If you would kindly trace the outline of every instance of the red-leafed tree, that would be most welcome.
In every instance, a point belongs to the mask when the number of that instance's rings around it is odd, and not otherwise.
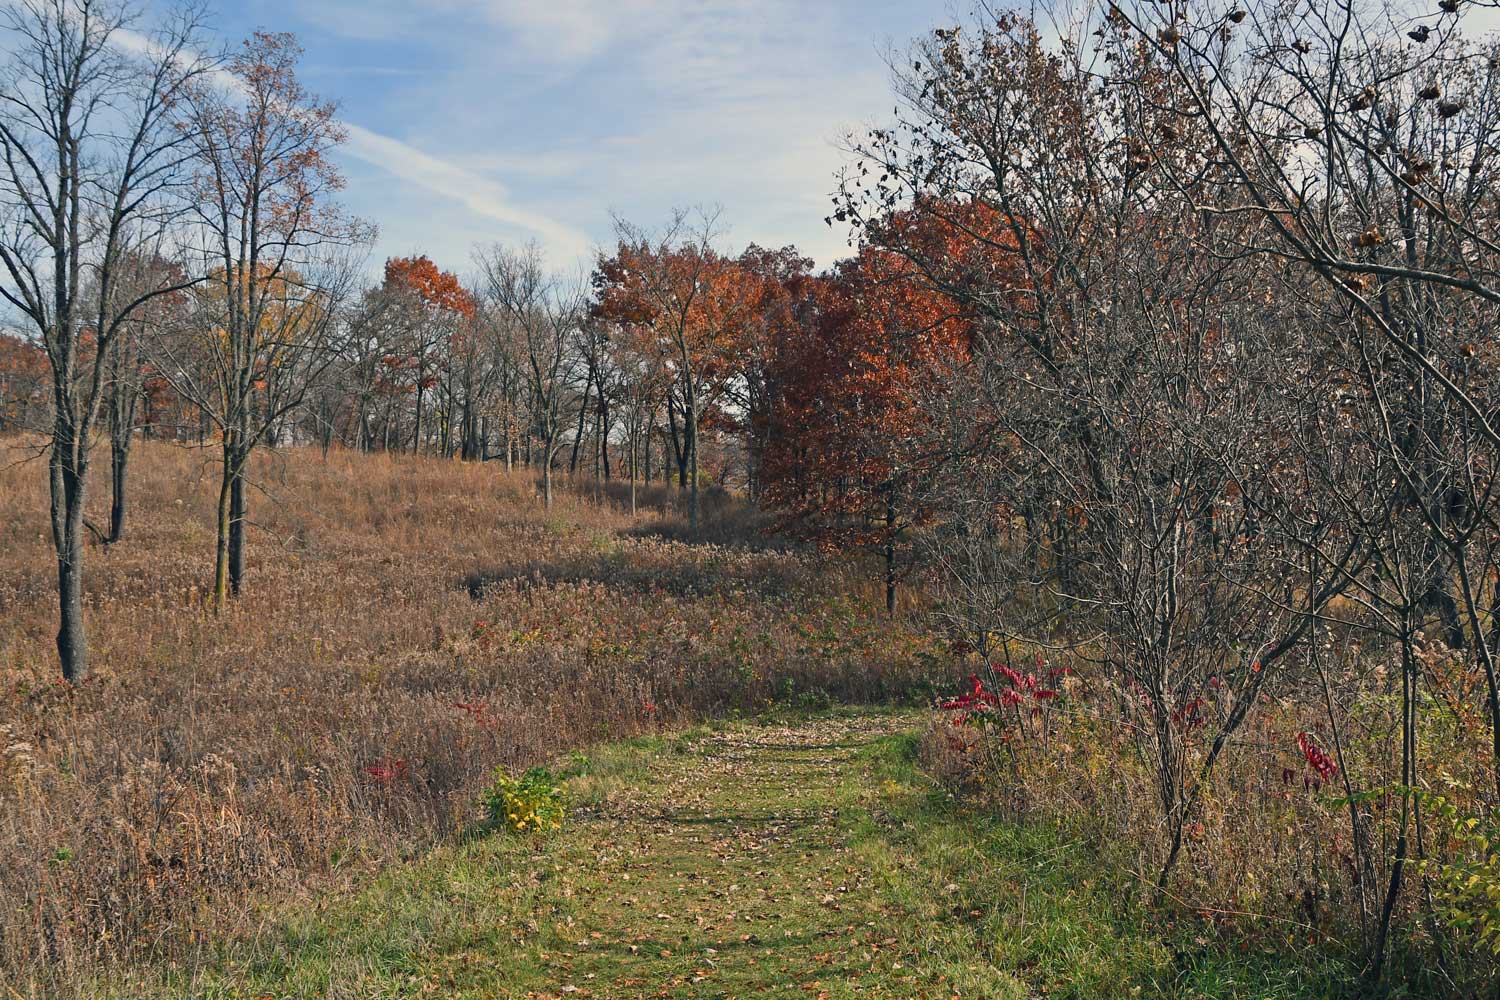
[[[745,308],[743,321],[737,326],[733,366],[724,379],[725,414],[730,419],[731,428],[745,440],[747,486],[752,497],[758,496],[762,485],[760,471],[761,459],[769,443],[767,435],[770,430],[768,368],[773,351],[805,320],[805,307],[809,299],[808,290],[815,281],[812,262],[791,245],[774,251],[753,244],[738,258],[737,267]]]
[[[947,390],[968,360],[975,327],[959,305],[903,254],[868,246],[820,279],[799,282],[785,312],[799,321],[777,323],[765,374],[767,403],[761,473],[768,503],[784,512],[792,523],[827,546],[872,545],[884,556],[887,611],[894,612],[903,537],[929,515],[924,488],[946,459],[964,450],[963,429],[979,426],[973,415],[953,419]],[[963,260],[975,241],[961,228],[934,229],[922,216],[896,214],[882,223],[888,228],[907,231],[910,240],[949,242],[952,260]]]
[[[47,382],[47,360],[45,354],[36,346],[12,335],[0,334],[0,431],[36,428],[44,408]]]

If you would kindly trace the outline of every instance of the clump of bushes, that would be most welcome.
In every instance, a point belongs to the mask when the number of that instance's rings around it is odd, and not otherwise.
[[[1426,755],[1415,764],[1416,786],[1401,781],[1399,700],[1385,689],[1378,650],[1351,646],[1327,655],[1326,668],[1348,699],[1330,709],[1310,679],[1288,673],[1238,731],[1239,743],[1206,774],[1202,763],[1224,731],[1235,705],[1227,685],[1210,681],[1184,693],[1164,714],[1186,778],[1198,792],[1181,821],[1181,846],[1168,878],[1154,884],[1174,846],[1163,816],[1153,741],[1165,738],[1150,725],[1153,706],[1149,693],[1113,682],[1109,673],[1086,663],[1027,671],[1004,662],[983,665],[950,697],[939,697],[920,751],[925,769],[965,802],[1013,823],[1064,828],[1072,841],[1087,844],[1121,896],[1147,900],[1189,936],[1221,935],[1243,948],[1302,953],[1308,946],[1348,958],[1352,975],[1363,974],[1366,942],[1386,930],[1388,977],[1415,996],[1473,996],[1472,984],[1494,982],[1500,950],[1500,832],[1484,815],[1490,785],[1484,757],[1471,749],[1488,736],[1483,716],[1442,693],[1477,689],[1461,654],[1433,655],[1427,666],[1435,696],[1421,711],[1444,717],[1444,726],[1427,722]],[[1420,890],[1391,901],[1388,888],[1397,863]],[[1401,855],[1402,828],[1422,817],[1422,838]],[[1443,955],[1446,984],[1432,971],[1432,954]]]
[[[513,833],[539,835],[559,830],[566,815],[566,801],[564,789],[547,768],[538,766],[528,769],[517,779],[502,765],[495,771],[495,780],[485,794],[485,806],[491,824],[496,828],[503,827]]]

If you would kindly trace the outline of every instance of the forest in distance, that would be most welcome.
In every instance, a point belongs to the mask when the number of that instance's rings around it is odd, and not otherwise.
[[[889,56],[891,114],[850,135],[820,225],[848,234],[848,254],[824,267],[798,247],[731,243],[733,217],[708,199],[647,219],[609,210],[609,234],[576,269],[532,241],[481,241],[465,261],[422,251],[371,261],[380,223],[349,210],[339,156],[351,135],[330,95],[312,92],[297,37],[265,28],[230,44],[199,0],[17,0],[0,11],[0,983],[15,997],[671,996],[1500,997],[1500,36],[1486,0],[1093,0],[952,12]]]

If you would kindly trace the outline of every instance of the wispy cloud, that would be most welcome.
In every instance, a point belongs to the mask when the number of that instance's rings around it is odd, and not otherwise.
[[[475,214],[510,227],[516,227],[535,235],[557,258],[566,259],[587,254],[591,243],[584,234],[545,215],[520,208],[513,204],[509,192],[500,184],[393,138],[357,125],[345,123],[349,138],[346,150],[352,155],[401,179],[442,197],[456,201]]]
[[[797,243],[825,264],[847,252],[847,236],[823,225],[836,175],[844,160],[839,140],[887,102],[886,69],[879,56],[880,42],[860,20],[871,5],[842,2],[811,5],[795,0],[501,0],[448,0],[450,6],[494,25],[498,45],[536,68],[521,78],[528,84],[540,77],[554,82],[540,95],[543,101],[595,102],[595,116],[575,118],[579,129],[595,131],[577,157],[580,175],[588,179],[573,212],[559,204],[558,211],[597,232],[612,210],[647,223],[676,204],[723,203],[732,242]],[[453,88],[462,92],[476,86],[485,70],[477,67]],[[558,130],[543,121],[540,133],[556,141]],[[628,133],[629,148],[603,137]]]
[[[538,239],[559,260],[586,257],[592,244],[585,234],[541,213],[517,207],[502,184],[387,135],[347,121],[341,123],[348,137],[345,152],[399,179],[435,195],[456,202],[475,215],[523,231]],[[151,39],[139,32],[125,29],[116,32],[113,41],[119,48],[138,54],[149,54],[155,46]],[[244,91],[240,80],[225,70],[213,70],[213,75],[224,88],[237,93]],[[184,58],[195,62],[197,57],[187,54]]]
[[[796,244],[823,264],[847,253],[846,234],[824,226],[829,194],[844,160],[839,141],[851,129],[890,113],[889,91],[880,52],[884,39],[900,42],[946,19],[935,0],[431,0],[248,0],[224,11],[228,38],[262,26],[295,31],[308,49],[307,76],[325,96],[338,99],[351,136],[343,152],[349,206],[382,226],[377,255],[425,251],[457,264],[475,241],[538,239],[561,264],[587,253],[592,240],[608,243],[612,211],[650,226],[675,206],[722,203],[730,229],[725,243]],[[388,74],[353,75],[354,67],[388,67]]]

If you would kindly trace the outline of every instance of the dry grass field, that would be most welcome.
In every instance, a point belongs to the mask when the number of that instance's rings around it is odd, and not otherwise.
[[[944,673],[918,631],[885,620],[865,575],[788,551],[733,543],[748,515],[725,497],[708,509],[706,535],[718,544],[686,545],[667,488],[644,491],[642,512],[632,519],[617,487],[564,492],[546,513],[528,476],[489,465],[296,449],[263,456],[254,471],[246,593],[221,615],[203,601],[212,566],[214,470],[210,453],[144,441],[133,467],[133,518],[123,543],[88,549],[87,604],[93,675],[80,689],[56,681],[54,583],[46,516],[45,466],[10,439],[0,465],[0,977],[20,996],[45,995],[109,963],[179,958],[222,932],[254,925],[264,901],[327,891],[363,879],[375,866],[459,835],[475,818],[477,792],[497,764],[527,765],[558,757],[574,746],[779,702],[885,699]],[[93,510],[107,509],[104,476],[93,485]]]

